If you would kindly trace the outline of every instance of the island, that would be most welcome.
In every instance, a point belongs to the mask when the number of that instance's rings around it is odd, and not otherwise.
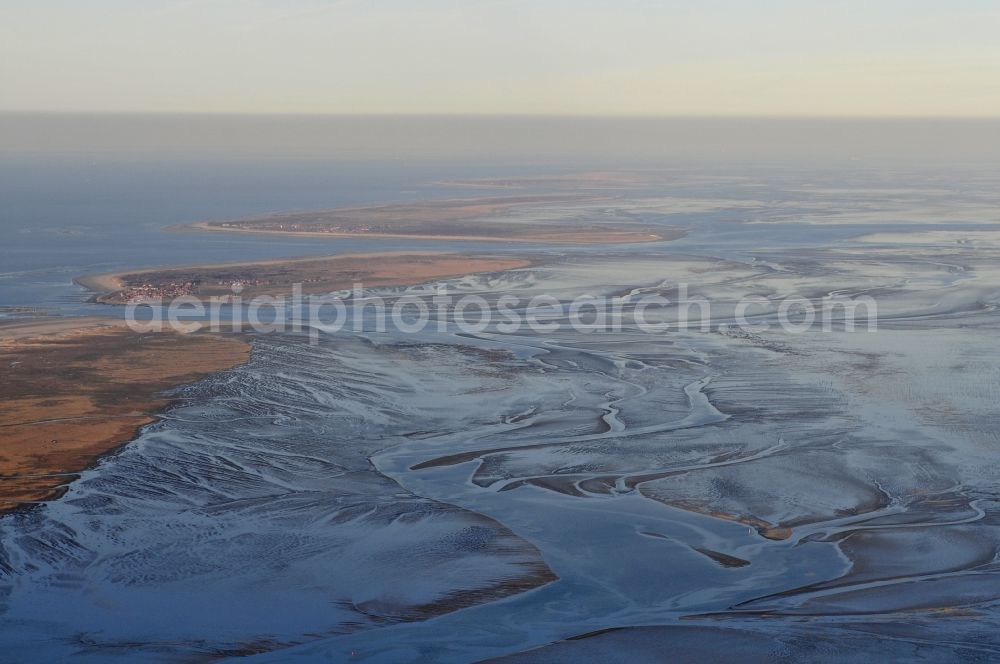
[[[430,280],[523,268],[538,263],[537,259],[435,252],[388,252],[361,254],[344,254],[333,256],[187,266],[86,276],[76,279],[77,283],[95,292],[96,301],[108,304],[123,304],[172,299],[179,296],[191,296],[203,298],[240,294],[244,299],[262,295],[282,295],[291,293],[294,285],[300,285],[304,294],[326,293],[349,288],[358,283],[368,287],[398,286],[422,283]]]
[[[236,220],[208,221],[170,227],[176,231],[189,230],[336,237],[401,238],[452,241],[581,244],[621,244],[651,242],[674,239],[685,234],[682,229],[646,223],[615,207],[613,199],[603,196],[570,193],[560,194],[462,198],[303,211],[282,212]]]

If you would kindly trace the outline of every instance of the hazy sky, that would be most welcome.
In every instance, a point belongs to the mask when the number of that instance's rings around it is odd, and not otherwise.
[[[0,110],[369,113],[511,113],[688,115],[908,115],[1000,116],[1000,3],[995,0],[673,0],[43,0],[0,0]]]

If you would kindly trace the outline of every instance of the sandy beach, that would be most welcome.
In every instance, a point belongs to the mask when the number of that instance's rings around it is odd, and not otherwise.
[[[684,235],[680,230],[675,233],[650,233],[639,231],[610,231],[569,233],[565,232],[536,232],[529,237],[482,235],[410,233],[361,232],[333,231],[289,231],[259,228],[253,228],[249,226],[222,226],[212,222],[199,222],[191,224],[171,227],[170,231],[194,230],[212,232],[337,238],[410,239],[452,241],[510,242],[534,244],[548,242],[563,244],[627,244],[675,239]]]

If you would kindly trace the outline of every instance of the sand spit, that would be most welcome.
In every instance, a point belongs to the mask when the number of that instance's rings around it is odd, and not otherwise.
[[[174,226],[168,230],[189,230],[331,237],[351,237],[461,241],[580,244],[623,244],[659,241],[683,236],[682,230],[648,225],[627,217],[609,215],[606,208],[611,200],[604,196],[568,193],[560,194],[449,199],[279,213],[234,220],[210,221]],[[599,220],[582,222],[583,217]]]

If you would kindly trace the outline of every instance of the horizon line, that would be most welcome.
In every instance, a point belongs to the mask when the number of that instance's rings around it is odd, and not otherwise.
[[[296,117],[303,118],[334,118],[357,119],[370,118],[399,119],[407,118],[530,119],[582,119],[655,120],[787,120],[866,121],[1000,121],[1000,115],[905,115],[841,114],[837,115],[805,114],[643,114],[585,113],[419,112],[255,111],[147,110],[34,110],[0,109],[0,116],[114,116],[213,117],[278,118]]]

